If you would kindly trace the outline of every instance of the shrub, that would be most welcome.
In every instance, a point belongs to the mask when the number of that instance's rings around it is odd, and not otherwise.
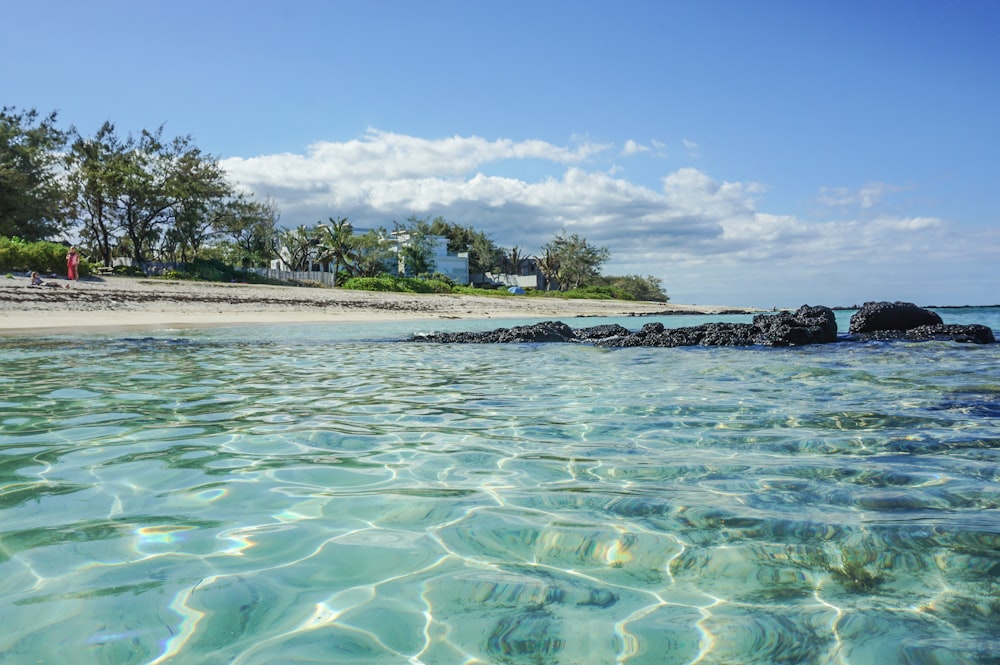
[[[373,291],[394,291],[398,290],[393,282],[393,278],[386,276],[378,277],[357,277],[351,278],[345,281],[342,286],[347,289]]]
[[[146,276],[145,272],[142,269],[135,266],[130,266],[121,265],[113,267],[113,275],[137,277],[142,277]]]
[[[49,273],[66,274],[66,256],[68,249],[66,245],[48,241],[41,241],[28,243],[18,238],[12,238],[0,237],[0,270],[26,271],[38,271],[42,273]],[[85,259],[81,259],[79,266],[79,272],[81,276],[87,276],[93,273],[91,263]]]
[[[384,275],[377,277],[357,277],[346,280],[341,287],[348,289],[389,292],[424,293],[453,293],[452,287],[446,282],[435,279],[421,279],[406,277],[395,277]]]
[[[457,285],[452,288],[453,293],[469,295],[500,297],[512,296],[505,288],[492,287],[494,288],[485,288]]]
[[[609,299],[634,300],[634,297],[629,293],[613,286],[583,286],[563,292],[561,295],[566,298],[583,299]]]

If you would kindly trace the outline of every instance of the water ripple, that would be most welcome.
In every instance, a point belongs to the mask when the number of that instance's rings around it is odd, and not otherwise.
[[[839,663],[843,665],[998,662],[1000,650],[994,627],[1000,622],[1000,446],[996,437],[999,351],[940,343],[793,349],[601,349],[564,345],[459,348],[373,340],[370,330],[305,328],[192,331],[137,338],[7,339],[0,364],[0,652],[5,663],[62,662],[71,651],[79,662],[141,664],[317,662],[442,663]]]

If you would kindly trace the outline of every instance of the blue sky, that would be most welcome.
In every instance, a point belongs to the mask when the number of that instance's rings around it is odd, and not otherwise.
[[[37,0],[6,6],[0,32],[0,88],[3,104],[59,112],[60,122],[90,136],[108,119],[124,134],[164,124],[167,136],[192,135],[201,149],[220,158],[240,186],[277,202],[283,225],[295,226],[347,215],[358,226],[389,226],[412,215],[444,218],[488,232],[499,245],[535,252],[562,228],[611,249],[607,273],[655,275],[675,302],[740,306],[846,305],[885,298],[928,304],[992,304],[1000,302],[996,279],[1000,242],[995,183],[1000,168],[1000,7],[999,2],[853,1],[548,2],[254,1],[89,2]]]

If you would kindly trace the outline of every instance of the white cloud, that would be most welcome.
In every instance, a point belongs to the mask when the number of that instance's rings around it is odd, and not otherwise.
[[[856,191],[841,187],[834,188],[822,187],[816,200],[823,205],[842,208],[855,206],[865,210],[877,207],[886,196],[909,189],[908,187],[902,187],[880,182],[872,182],[864,185]]]
[[[622,151],[622,155],[632,155],[650,151],[650,147],[641,144],[632,139],[628,139],[625,144]]]
[[[694,159],[699,157],[699,145],[695,142],[687,139],[683,139],[682,143],[687,151],[688,157]]]
[[[273,195],[287,225],[310,224],[334,215],[348,217],[359,226],[387,226],[411,216],[439,216],[487,232],[499,245],[536,251],[562,228],[612,250],[608,272],[659,276],[675,301],[744,305],[800,304],[807,299],[834,298],[824,304],[842,304],[869,299],[922,299],[901,293],[872,293],[878,283],[898,288],[904,274],[916,283],[944,272],[960,276],[967,265],[994,265],[1000,245],[997,230],[961,236],[944,220],[918,215],[880,216],[817,221],[760,210],[764,188],[757,183],[719,181],[699,169],[683,168],[662,176],[660,189],[637,184],[611,171],[599,171],[592,162],[607,152],[607,146],[583,141],[564,147],[541,141],[486,140],[478,137],[454,137],[432,140],[373,130],[353,141],[315,143],[303,155],[283,154],[222,161],[235,179],[260,196]],[[824,190],[821,195],[832,205],[854,205],[873,210],[880,198],[901,188],[875,182],[858,191]],[[528,171],[540,163],[548,173],[530,178],[509,174]]]

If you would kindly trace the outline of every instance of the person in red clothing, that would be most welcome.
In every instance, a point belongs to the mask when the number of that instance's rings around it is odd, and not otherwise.
[[[66,258],[67,262],[67,280],[74,280],[78,279],[78,274],[79,254],[75,246],[70,248]]]

